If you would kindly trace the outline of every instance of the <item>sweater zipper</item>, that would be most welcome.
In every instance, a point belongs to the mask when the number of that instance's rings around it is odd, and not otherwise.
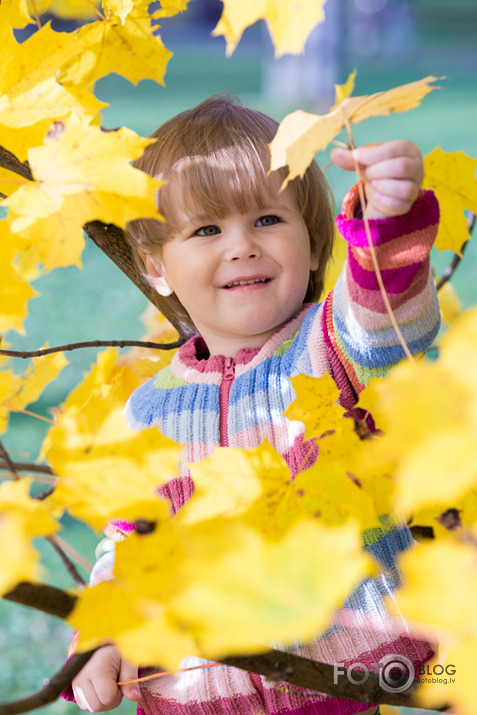
[[[220,445],[227,447],[229,446],[228,432],[228,412],[230,391],[235,374],[235,360],[231,357],[226,357],[224,365],[224,371],[220,387]]]

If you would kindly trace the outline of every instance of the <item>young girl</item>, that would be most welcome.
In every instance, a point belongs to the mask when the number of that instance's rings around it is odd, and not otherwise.
[[[257,447],[266,437],[290,465],[291,478],[317,460],[317,448],[305,440],[303,426],[282,416],[294,397],[289,378],[301,373],[318,377],[328,372],[340,389],[340,402],[355,420],[365,416],[354,405],[370,376],[384,375],[404,354],[390,323],[372,266],[356,186],[347,196],[336,224],[349,245],[348,261],[336,286],[323,303],[318,303],[333,242],[333,217],[328,187],[316,163],[280,193],[286,169],[269,174],[269,144],[278,129],[274,120],[223,97],[213,97],[169,121],[153,135],[157,140],[135,165],[168,183],[158,191],[158,207],[166,222],[145,219],[131,223],[129,237],[135,258],[161,297],[161,312],[187,325],[195,334],[178,351],[170,364],[132,394],[125,411],[130,424],[140,429],[156,424],[163,433],[186,446],[180,473],[159,491],[169,499],[174,513],[193,495],[193,484],[185,463],[208,457],[216,446]],[[366,213],[390,302],[410,351],[421,352],[432,342],[439,328],[439,312],[428,255],[437,231],[438,207],[433,193],[420,190],[424,167],[418,148],[408,141],[395,141],[356,149],[354,155],[360,166],[367,200]],[[116,682],[137,676],[137,668],[123,661],[113,644],[100,648],[72,683],[78,706],[96,712],[116,708],[123,696],[140,701],[140,712],[150,715],[266,714],[377,713],[361,703],[323,696],[290,686],[279,687],[262,677],[229,667],[198,670],[134,685],[118,686]],[[399,579],[394,557],[411,543],[410,531],[388,518],[364,544],[381,564],[381,577],[364,580],[345,605],[372,618],[375,625],[351,629],[333,626],[318,641],[299,650],[303,656],[331,663],[377,663],[385,654],[403,654],[417,666],[433,655],[429,644],[411,639],[404,622],[401,636],[390,630],[382,597],[391,594]],[[112,555],[107,553],[96,563],[91,583],[111,577]],[[331,159],[344,170],[354,169],[353,152],[334,148]],[[115,529],[126,535],[132,528],[123,521]],[[201,659],[189,658],[181,666],[195,665]]]

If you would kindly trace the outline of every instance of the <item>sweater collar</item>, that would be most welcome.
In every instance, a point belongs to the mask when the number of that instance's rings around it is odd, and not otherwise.
[[[180,347],[171,361],[171,368],[175,376],[190,382],[205,382],[219,385],[224,371],[226,358],[222,355],[208,356],[208,351],[204,339],[199,335],[195,335]],[[309,303],[304,305],[300,311],[282,326],[270,337],[262,347],[256,348],[244,348],[240,349],[234,359],[236,375],[242,374],[273,354],[276,350],[280,348],[286,340],[293,338],[299,329],[307,313],[315,305]]]

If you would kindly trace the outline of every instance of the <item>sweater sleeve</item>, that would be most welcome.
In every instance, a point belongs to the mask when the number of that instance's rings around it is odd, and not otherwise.
[[[345,198],[341,213],[336,220],[339,231],[348,244],[348,257],[337,284],[326,298],[321,316],[323,332],[333,377],[341,390],[343,406],[351,407],[372,376],[385,376],[389,369],[406,356],[389,318],[374,269],[364,221],[353,217],[359,201],[357,184]],[[407,214],[385,219],[371,219],[369,223],[372,240],[386,293],[404,339],[411,353],[418,353],[426,349],[433,341],[440,327],[439,307],[434,282],[430,268],[429,254],[437,234],[439,215],[438,203],[433,191],[421,191],[420,196]]]

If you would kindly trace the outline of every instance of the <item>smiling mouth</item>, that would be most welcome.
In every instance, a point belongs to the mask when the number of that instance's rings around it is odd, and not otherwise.
[[[271,278],[256,278],[248,280],[242,280],[234,281],[223,286],[226,289],[228,289],[239,286],[250,285],[261,283],[266,283],[270,282]]]

